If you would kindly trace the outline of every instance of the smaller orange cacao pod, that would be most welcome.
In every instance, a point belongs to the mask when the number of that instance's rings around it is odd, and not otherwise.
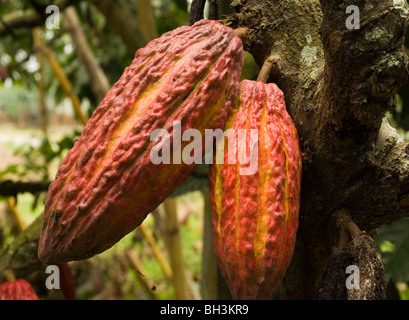
[[[281,280],[291,260],[295,243],[298,223],[301,175],[301,153],[297,131],[286,109],[283,92],[275,84],[244,80],[240,86],[240,100],[226,121],[225,132],[229,130],[228,143],[221,138],[217,144],[217,151],[224,150],[224,164],[218,164],[217,157],[211,166],[209,176],[215,251],[222,275],[229,286],[234,299],[269,299]]]

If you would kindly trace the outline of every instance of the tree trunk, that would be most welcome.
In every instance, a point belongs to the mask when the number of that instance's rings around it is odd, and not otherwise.
[[[354,5],[355,1],[282,1],[236,0],[231,3],[236,13],[229,18],[232,28],[246,28],[243,37],[244,46],[254,57],[261,69],[267,58],[273,66],[269,80],[276,83],[284,92],[287,108],[298,130],[303,152],[303,171],[299,228],[294,256],[281,287],[274,298],[287,299],[312,299],[317,297],[318,282],[331,254],[331,249],[338,244],[339,233],[332,215],[338,210],[346,210],[358,228],[371,235],[378,227],[409,215],[409,144],[401,140],[385,119],[385,113],[395,107],[395,94],[406,81],[408,72],[408,60],[403,48],[403,38],[407,27],[408,17],[408,5],[393,5],[391,0],[359,1],[360,19],[360,29],[348,29],[346,25],[348,5]]]

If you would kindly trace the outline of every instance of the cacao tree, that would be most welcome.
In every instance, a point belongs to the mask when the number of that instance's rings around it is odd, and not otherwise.
[[[337,247],[343,230],[349,230],[342,221],[352,221],[356,228],[371,236],[379,226],[408,216],[408,143],[402,140],[385,120],[385,113],[395,107],[395,95],[406,82],[408,71],[408,60],[403,48],[403,43],[408,21],[408,7],[406,1],[277,1],[233,1],[232,5],[237,12],[229,18],[236,28],[244,28],[244,46],[254,57],[260,67],[270,64],[270,81],[276,82],[284,93],[287,107],[299,132],[303,155],[303,171],[301,193],[300,220],[294,256],[277,296],[281,298],[319,298],[318,284],[330,256],[332,247]],[[350,4],[359,7],[359,28],[348,29],[346,22],[349,15],[345,12]],[[360,265],[375,265],[377,260],[368,250],[355,262]],[[372,277],[371,282],[382,282],[382,278]],[[340,210],[349,218],[342,219],[339,214]],[[354,237],[354,232],[348,232],[350,237]]]
[[[385,114],[396,109],[396,95],[406,82],[408,75],[408,58],[404,48],[404,39],[408,24],[409,7],[405,0],[341,1],[336,0],[282,1],[235,0],[231,1],[209,1],[208,19],[219,19],[224,24],[234,29],[243,42],[244,49],[252,55],[260,70],[259,79],[275,83],[283,92],[287,109],[298,131],[303,158],[300,203],[299,224],[293,257],[281,284],[274,294],[275,299],[385,299],[385,288],[382,260],[372,238],[378,228],[409,216],[409,143],[401,138],[388,122]],[[28,16],[3,21],[0,25],[0,35],[11,31],[43,24],[45,17],[30,11]],[[360,271],[360,290],[348,288],[346,281],[349,266],[356,266]],[[191,6],[189,24],[203,18],[204,0],[194,0]],[[118,28],[118,33],[133,45],[132,36]],[[61,9],[80,1],[57,1]],[[207,176],[193,172],[193,179],[207,179]],[[222,9],[230,6],[232,10],[226,15],[219,15]],[[100,7],[106,9],[109,2],[101,0]],[[227,297],[220,292],[218,297]]]

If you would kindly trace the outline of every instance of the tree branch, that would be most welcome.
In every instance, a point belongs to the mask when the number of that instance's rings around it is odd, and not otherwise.
[[[61,86],[68,98],[70,98],[74,112],[78,118],[84,125],[87,123],[88,119],[87,115],[82,111],[81,106],[81,102],[79,98],[74,91],[73,86],[64,71],[57,59],[53,51],[44,44],[40,44],[40,46],[35,48],[35,50],[39,50],[48,61],[53,72],[60,82]]]
[[[257,78],[257,81],[261,81],[262,82],[267,83],[270,78],[274,79],[275,81],[278,77],[280,73],[280,60],[279,56],[273,55],[272,55],[265,60]]]
[[[5,180],[0,182],[0,196],[6,197],[19,195],[17,194],[22,193],[28,192],[34,194],[40,192],[46,192],[51,182],[45,181],[23,182],[19,181]],[[190,192],[200,190],[208,187],[208,165],[200,164],[196,166],[191,175],[185,182],[176,189],[172,195],[174,197]]]
[[[6,181],[0,181],[0,196],[15,196],[20,193],[24,193],[27,192],[35,194],[36,193],[40,192],[47,191],[49,186],[50,182],[39,181],[37,182],[23,182],[8,180],[4,180]]]
[[[89,45],[81,26],[80,21],[74,8],[70,7],[64,11],[63,16],[65,27],[70,34],[75,46],[78,56],[88,75],[93,91],[100,103],[110,88],[110,84],[108,79],[102,69],[97,58],[96,58]]]

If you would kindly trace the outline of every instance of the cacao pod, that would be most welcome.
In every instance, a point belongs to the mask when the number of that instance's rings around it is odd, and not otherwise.
[[[0,300],[39,300],[38,296],[32,287],[29,282],[24,279],[18,279],[18,280],[6,282],[0,284]]]
[[[165,143],[163,139],[156,143],[150,141],[155,129],[162,129],[169,133],[171,149],[166,149],[169,154],[175,156],[174,150],[189,143],[176,138],[188,129],[193,127],[203,133],[207,129],[222,128],[239,91],[239,80],[243,63],[242,43],[233,30],[215,21],[202,20],[191,26],[183,26],[164,34],[137,51],[131,65],[126,68],[122,76],[106,95],[87,123],[80,137],[61,163],[54,181],[49,188],[45,204],[44,221],[39,243],[38,253],[40,260],[47,264],[53,264],[89,258],[106,250],[143,222],[147,215],[175,190],[191,173],[196,163],[186,164],[176,157],[171,164],[162,163],[154,164],[150,156],[154,147]],[[181,132],[177,133],[173,128],[174,121],[180,124]],[[205,143],[201,142],[200,148],[204,154]]]
[[[286,109],[283,92],[274,84],[247,80],[242,80],[240,88],[240,100],[226,122],[225,132],[231,131],[227,138],[234,141],[230,146],[223,138],[218,141],[217,151],[222,150],[224,157],[223,163],[214,162],[210,167],[209,177],[215,252],[222,275],[229,287],[233,298],[246,300],[255,299],[269,299],[281,280],[291,260],[295,243],[298,223],[301,175],[301,153],[297,131]],[[251,165],[251,159],[257,160],[254,172],[246,173],[243,169]],[[250,139],[252,130],[257,134],[255,140]],[[245,161],[242,153],[250,159],[250,163]],[[244,132],[241,139],[240,131]],[[229,159],[232,155],[236,157]]]

